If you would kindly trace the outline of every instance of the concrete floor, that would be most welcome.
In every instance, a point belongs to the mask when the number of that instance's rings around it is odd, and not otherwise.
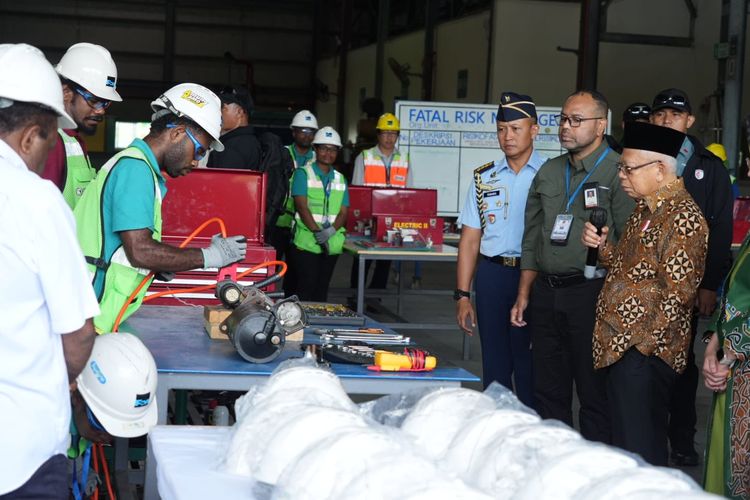
[[[405,330],[415,341],[428,350],[437,354],[439,364],[450,364],[461,367],[481,377],[481,351],[479,339],[477,334],[470,338],[471,354],[469,361],[462,360],[463,333],[456,327],[455,314],[455,304],[451,296],[421,295],[410,295],[403,298],[402,316],[412,322],[439,323],[455,328],[438,331],[427,331]],[[424,262],[422,266],[422,289],[440,289],[452,291],[455,287],[456,271],[456,263],[446,263]],[[698,421],[696,439],[696,449],[702,457],[706,441],[706,424],[712,401],[712,393],[704,387],[702,375],[697,392],[697,409]],[[339,259],[331,284],[331,289],[338,289],[329,294],[329,301],[343,303],[353,293],[340,290],[348,287],[352,258],[347,254]],[[685,467],[680,469],[700,483],[703,471],[702,465],[694,467]],[[403,263],[404,283],[410,283],[414,268],[414,262]],[[382,297],[382,306],[395,311],[396,297]],[[696,341],[696,354],[699,370],[702,362],[704,347],[702,342]],[[385,315],[375,313],[371,310],[366,313],[379,321],[390,322],[394,320]],[[481,383],[467,385],[473,389],[482,390]],[[395,285],[390,283],[388,288],[395,289]]]

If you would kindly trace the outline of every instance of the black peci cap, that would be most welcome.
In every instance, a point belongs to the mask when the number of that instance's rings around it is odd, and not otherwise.
[[[628,149],[645,150],[667,155],[673,157],[677,157],[686,136],[685,134],[669,128],[642,122],[633,122],[628,124],[624,131],[623,147]]]

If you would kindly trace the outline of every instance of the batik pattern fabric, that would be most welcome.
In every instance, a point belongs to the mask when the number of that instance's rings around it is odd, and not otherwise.
[[[746,237],[733,267],[724,285],[724,292],[711,329],[717,333],[724,353],[728,353],[737,359],[731,369],[726,390],[714,395],[713,408],[709,422],[704,479],[705,490],[733,499],[750,499],[750,271],[750,237]]]
[[[702,213],[685,189],[681,179],[677,179],[649,197],[639,200],[625,227],[624,235],[615,247],[605,246],[600,253],[600,262],[609,270],[598,300],[593,345],[594,364],[597,369],[616,363],[628,349],[635,347],[645,356],[657,356],[679,373],[686,368],[692,310],[698,286],[702,279],[707,245],[708,229]]]

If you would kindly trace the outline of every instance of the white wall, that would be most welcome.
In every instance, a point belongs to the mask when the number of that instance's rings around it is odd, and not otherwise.
[[[557,47],[578,49],[581,4],[540,0],[495,0],[495,12],[490,77],[490,102],[495,102],[501,92],[510,90],[531,95],[539,105],[558,106],[576,87],[577,57],[573,53],[557,51]],[[698,12],[693,46],[688,48],[633,44],[599,43],[598,89],[608,97],[613,113],[613,134],[620,136],[620,115],[627,105],[638,100],[650,103],[657,91],[670,87],[683,88],[691,98],[698,122],[690,131],[704,140],[712,140],[711,122],[716,115],[716,102],[709,99],[716,89],[718,63],[713,57],[713,45],[719,40],[720,4],[717,0],[694,0]],[[482,13],[438,25],[435,42],[436,58],[434,82],[434,100],[456,101],[457,71],[468,68],[469,82],[467,102],[484,102],[489,12]],[[621,0],[610,3],[607,31],[625,33],[676,36],[688,36],[689,16],[683,0]],[[350,137],[359,116],[358,106],[359,88],[366,87],[368,97],[374,88],[374,45],[351,51],[349,60],[347,106],[347,129]],[[386,55],[411,64],[413,70],[420,71],[423,46],[423,31],[389,40],[386,44]],[[386,66],[384,74],[384,102],[388,110],[399,90],[398,82]],[[750,36],[746,53],[743,117],[750,113]],[[335,68],[335,60],[319,61],[318,68],[321,78]],[[330,113],[335,121],[335,103],[333,98],[328,104],[318,103],[320,113]],[[418,99],[421,82],[413,77],[410,99]],[[335,74],[330,80],[335,88]]]

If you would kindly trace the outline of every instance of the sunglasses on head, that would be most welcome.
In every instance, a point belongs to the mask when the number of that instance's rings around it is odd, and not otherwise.
[[[628,108],[625,113],[633,117],[641,117],[648,118],[651,112],[651,108],[646,105],[635,105]]]
[[[672,104],[678,106],[686,106],[687,103],[685,98],[681,96],[676,95],[664,94],[660,94],[656,96],[655,101],[659,104]]]

